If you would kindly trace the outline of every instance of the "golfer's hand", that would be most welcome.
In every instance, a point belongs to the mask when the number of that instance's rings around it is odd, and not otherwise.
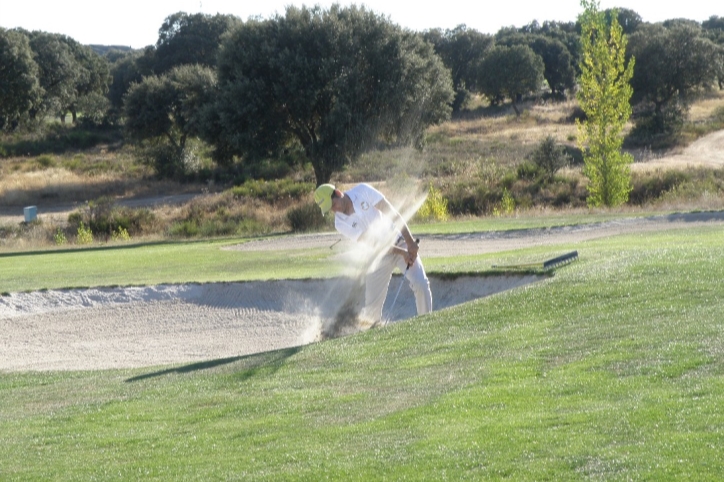
[[[407,244],[407,254],[406,259],[408,266],[413,264],[416,260],[419,249],[419,247],[417,243]]]

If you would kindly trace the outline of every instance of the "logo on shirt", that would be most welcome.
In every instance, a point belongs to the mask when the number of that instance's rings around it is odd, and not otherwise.
[[[357,227],[357,222],[353,222],[352,227],[355,228]]]
[[[366,211],[367,210],[369,209],[369,205],[366,201],[362,201],[360,205],[362,209]]]

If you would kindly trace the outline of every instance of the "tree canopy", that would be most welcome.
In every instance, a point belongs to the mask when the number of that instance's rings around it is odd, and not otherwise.
[[[516,114],[520,114],[517,105],[518,97],[538,90],[542,86],[544,67],[543,60],[530,47],[523,45],[514,45],[509,47],[499,45],[492,48],[479,65],[477,86],[481,92],[494,102],[498,99],[510,98]]]
[[[589,178],[587,203],[594,207],[603,205],[614,207],[626,202],[632,188],[629,165],[633,160],[632,155],[620,152],[623,140],[621,133],[631,114],[630,99],[632,95],[632,89],[629,83],[634,71],[634,59],[625,60],[626,38],[614,14],[608,24],[604,13],[598,11],[598,0],[581,0],[584,11],[580,18],[581,28],[582,58],[580,86],[578,100],[587,117],[584,122],[577,122],[581,147],[584,152],[584,174]]]
[[[153,145],[167,146],[171,149],[161,149],[166,154],[154,159],[158,173],[165,176],[174,176],[184,170],[182,164],[188,139],[199,135],[203,127],[204,119],[204,110],[212,101],[211,97],[216,81],[214,70],[198,65],[185,65],[172,68],[167,74],[145,77],[142,82],[133,84],[125,98],[124,108],[126,134],[135,141],[150,141]]]
[[[60,116],[62,121],[68,112],[72,113],[74,122],[77,116],[78,103],[86,101],[89,96],[105,96],[110,82],[109,64],[90,47],[82,45],[68,36],[37,31],[32,32],[16,31],[28,37],[34,60],[38,67],[37,77],[43,92],[42,102],[30,110],[30,116],[39,118],[47,114]]]
[[[0,130],[17,126],[27,116],[30,111],[38,106],[43,92],[38,81],[38,67],[33,58],[33,54],[27,36],[19,32],[0,28]]]
[[[425,39],[434,45],[436,53],[441,57],[444,64],[451,72],[453,85],[456,95],[452,106],[454,112],[459,111],[463,105],[470,92],[476,91],[476,76],[475,67],[484,57],[489,48],[493,46],[493,36],[481,33],[464,25],[459,25],[455,29],[442,31],[440,28],[427,31],[423,35]]]
[[[197,64],[209,67],[214,67],[223,34],[242,22],[239,18],[232,15],[189,14],[184,12],[177,12],[167,17],[159,30],[159,36],[156,44],[154,72],[158,74],[163,74],[176,66]]]
[[[318,184],[329,181],[331,175],[371,146],[381,143],[396,144],[421,144],[425,127],[449,118],[453,95],[450,74],[432,48],[420,35],[402,29],[385,18],[361,7],[344,8],[334,4],[329,10],[289,7],[284,15],[268,20],[250,20],[232,31],[221,47],[218,64],[219,90],[205,136],[217,149],[217,156],[237,156],[252,159],[256,156],[266,156],[299,145],[313,167]]]
[[[575,84],[576,76],[572,57],[567,47],[558,39],[538,33],[521,33],[512,31],[498,37],[498,45],[505,46],[524,45],[529,47],[540,57],[544,64],[543,76],[548,84],[554,96],[563,96],[566,90],[572,90]]]
[[[718,53],[721,49],[702,35],[700,29],[687,24],[674,22],[670,28],[659,25],[653,25],[642,28],[630,36],[628,55],[636,58],[637,65],[631,83],[634,90],[634,101],[653,104],[652,120],[653,132],[665,132],[671,129],[671,118],[675,121],[686,111],[690,97],[700,89],[708,86],[716,79],[718,71]],[[680,112],[677,116],[670,114]]]

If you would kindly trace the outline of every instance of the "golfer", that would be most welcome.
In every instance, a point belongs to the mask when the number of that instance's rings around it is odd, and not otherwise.
[[[394,268],[399,268],[404,274],[415,296],[418,315],[432,311],[432,298],[429,281],[418,253],[418,247],[404,219],[380,192],[368,184],[361,183],[344,192],[329,184],[320,185],[315,192],[315,201],[324,215],[331,210],[335,216],[335,228],[343,235],[351,240],[364,243],[372,249],[374,258],[366,275],[365,286],[365,306],[362,318],[372,322],[379,322],[382,318],[382,310]]]

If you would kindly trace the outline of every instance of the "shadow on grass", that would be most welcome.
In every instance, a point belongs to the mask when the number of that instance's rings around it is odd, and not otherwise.
[[[697,222],[720,221],[724,220],[724,211],[706,211],[702,212],[680,213],[669,214],[665,216],[665,220],[672,222]]]
[[[233,363],[242,362],[240,367],[239,378],[242,381],[249,379],[259,374],[275,372],[284,365],[284,361],[295,354],[300,351],[301,347],[293,347],[271,351],[241,356],[223,358],[205,361],[136,376],[126,380],[126,383],[130,383],[173,374],[183,374],[215,368]]]

